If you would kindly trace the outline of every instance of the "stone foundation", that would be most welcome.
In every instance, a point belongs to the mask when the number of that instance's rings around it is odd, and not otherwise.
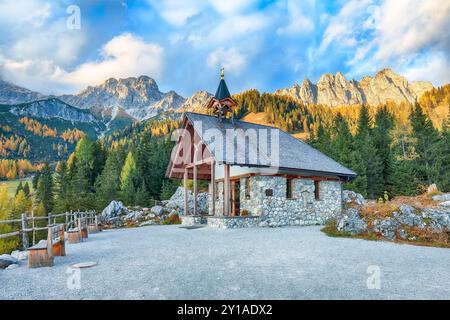
[[[207,217],[206,220],[208,226],[213,227],[224,229],[246,228],[259,226],[260,217]]]
[[[279,176],[261,176],[250,176],[250,193],[246,197],[246,178],[241,178],[240,185],[240,196],[241,212],[245,210],[251,216],[239,218],[252,218],[252,226],[258,221],[257,225],[262,227],[267,226],[273,227],[295,225],[308,225],[325,224],[328,220],[340,217],[342,213],[342,189],[340,181],[326,180],[319,182],[319,199],[315,199],[315,185],[313,179],[293,179],[292,190],[292,198],[286,198],[287,178]],[[222,216],[223,208],[223,182],[219,182],[217,186],[218,197],[216,200],[216,216]],[[240,225],[239,222],[230,222],[229,225]],[[258,216],[258,220],[253,218]],[[217,223],[222,225],[225,223]]]
[[[194,225],[205,224],[206,222],[206,218],[202,216],[180,216],[180,218],[183,226],[184,225]]]

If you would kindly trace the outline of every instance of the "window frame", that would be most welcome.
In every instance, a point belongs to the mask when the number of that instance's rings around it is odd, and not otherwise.
[[[295,199],[294,194],[294,178],[286,178],[286,199]]]
[[[321,200],[320,197],[320,180],[314,180],[314,185],[315,187],[314,192],[315,196],[315,200]]]

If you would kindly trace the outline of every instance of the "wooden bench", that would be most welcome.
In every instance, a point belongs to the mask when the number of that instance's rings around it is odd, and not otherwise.
[[[54,256],[65,256],[65,241],[64,224],[60,224],[56,225],[49,225],[48,230],[47,241],[42,241],[36,245],[28,249],[28,262],[29,268],[48,267],[53,266],[54,262]]]
[[[88,233],[91,234],[96,233],[100,231],[101,231],[99,227],[98,220],[97,216],[94,215],[90,220],[90,221],[88,225]]]
[[[88,238],[88,223],[86,217],[81,217],[77,219],[77,227],[68,231],[68,236],[70,245],[71,244],[75,244],[81,242],[83,238]]]

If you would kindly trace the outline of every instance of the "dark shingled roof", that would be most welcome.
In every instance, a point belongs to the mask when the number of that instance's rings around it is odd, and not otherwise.
[[[224,79],[221,79],[214,98],[217,100],[221,100],[226,98],[230,98],[231,96],[228,89]]]
[[[268,131],[267,138],[267,150],[262,150],[259,145],[246,142],[244,159],[237,157],[238,151],[243,156],[242,143],[238,146],[236,140],[239,130],[233,130],[235,139],[234,146],[234,156],[231,160],[226,158],[225,150],[221,153],[214,149],[214,139],[205,135],[205,131],[212,128],[220,130],[225,138],[227,129],[242,129],[245,131],[249,129],[255,129],[257,133],[261,129],[278,130],[279,140],[279,169],[289,171],[306,172],[315,175],[330,175],[342,177],[349,179],[356,177],[356,173],[335,161],[306,143],[279,129],[274,127],[261,125],[238,120],[235,120],[235,126],[233,127],[230,120],[224,120],[220,123],[218,117],[201,114],[188,112],[184,115],[194,127],[197,133],[211,152],[217,163],[224,163],[254,167],[267,167],[267,163],[259,156],[256,160],[249,156],[255,154],[270,157],[272,146],[272,140],[270,131]],[[201,121],[201,130],[194,124]]]

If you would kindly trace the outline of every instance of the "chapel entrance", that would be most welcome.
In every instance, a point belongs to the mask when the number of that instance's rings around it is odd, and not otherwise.
[[[239,180],[235,180],[233,181],[232,182],[232,216],[239,216],[240,214],[240,182]]]

